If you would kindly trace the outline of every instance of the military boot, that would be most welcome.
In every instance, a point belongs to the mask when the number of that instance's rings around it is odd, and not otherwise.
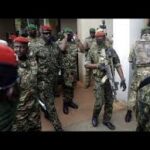
[[[64,131],[62,127],[58,127],[60,128],[55,128],[55,131],[58,132],[63,132]]]
[[[68,104],[69,103],[63,103],[63,110],[64,114],[68,114],[69,113]]]
[[[98,118],[94,116],[93,118],[92,116],[92,123],[93,127],[97,127],[98,123]]]
[[[111,130],[115,130],[115,126],[110,122],[103,122],[103,124],[109,128]]]

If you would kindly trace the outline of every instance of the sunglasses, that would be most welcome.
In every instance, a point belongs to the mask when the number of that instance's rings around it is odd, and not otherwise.
[[[51,34],[51,32],[44,32],[42,33],[46,35]]]

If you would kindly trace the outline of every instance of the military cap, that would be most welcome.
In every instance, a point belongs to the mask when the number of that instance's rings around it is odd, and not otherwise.
[[[24,43],[28,43],[29,41],[29,39],[21,36],[20,36],[16,38],[15,37],[14,42]]]
[[[71,28],[67,27],[66,28],[65,27],[63,31],[65,32],[63,33],[72,33],[73,31]]]
[[[37,27],[33,24],[29,24],[27,27],[28,30],[37,30]]]
[[[105,32],[97,30],[95,34],[95,37],[102,37],[106,36]]]
[[[90,31],[91,32],[95,32],[95,29],[94,28],[90,28],[89,32]]]
[[[41,29],[44,31],[51,31],[52,30],[52,26],[50,25],[45,25],[41,26]]]

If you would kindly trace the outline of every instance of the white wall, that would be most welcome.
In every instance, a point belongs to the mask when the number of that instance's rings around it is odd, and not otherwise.
[[[129,73],[129,66],[128,59],[130,48],[129,42],[130,34],[130,19],[114,19],[113,22],[113,32],[114,48],[119,56],[121,63],[122,67],[125,77],[127,85],[127,88],[125,92],[122,92],[122,89],[119,89],[117,92],[117,99],[120,100],[127,100],[128,92],[127,93],[128,89],[128,85],[129,77],[128,71]],[[120,78],[116,72],[116,81],[119,81],[120,83]]]

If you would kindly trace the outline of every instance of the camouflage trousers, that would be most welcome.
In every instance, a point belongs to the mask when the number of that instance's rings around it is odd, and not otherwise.
[[[146,77],[150,76],[150,67],[137,67],[138,68],[134,71],[133,75],[133,78],[131,83],[128,96],[128,100],[127,105],[128,105],[128,109],[129,109],[133,110],[131,109],[135,106],[137,97],[137,89],[141,81],[145,79]]]
[[[94,88],[96,100],[94,105],[93,116],[94,117],[98,117],[103,105],[104,105],[104,110],[103,121],[106,122],[110,121],[110,120],[112,116],[113,107],[113,103],[112,92],[109,80],[108,79],[104,85],[102,85],[98,82],[95,82],[95,90]]]
[[[136,115],[137,121],[138,125],[137,123],[137,127],[136,131],[150,131],[150,105],[147,104],[142,102],[138,101],[136,107]]]
[[[68,71],[64,71],[63,76],[63,102],[65,103],[69,103],[73,101],[74,93],[74,88],[76,81],[75,77],[76,77],[74,73],[70,73],[69,71],[67,72]]]
[[[88,88],[90,85],[91,80],[92,76],[92,69],[88,69],[86,68],[85,81],[85,88]]]
[[[39,97],[41,101],[43,101],[46,106],[48,114],[48,118],[50,122],[51,122],[54,127],[56,131],[62,128],[62,126],[60,120],[59,120],[57,112],[55,106],[54,99],[55,101],[54,92],[54,81],[52,80],[44,81],[40,80],[42,81],[38,81],[38,87]],[[43,79],[47,79],[49,78],[45,76]]]
[[[1,132],[6,131],[10,131],[12,130],[12,126],[15,119],[15,117],[17,106],[18,101],[10,101],[1,99],[0,102],[0,130]]]
[[[17,107],[16,118],[13,125],[12,131],[24,132],[31,131],[41,131],[41,126],[40,109],[39,104],[36,98],[34,97],[30,97],[30,100],[27,101],[26,105],[23,106],[22,104],[18,104],[19,107]]]

